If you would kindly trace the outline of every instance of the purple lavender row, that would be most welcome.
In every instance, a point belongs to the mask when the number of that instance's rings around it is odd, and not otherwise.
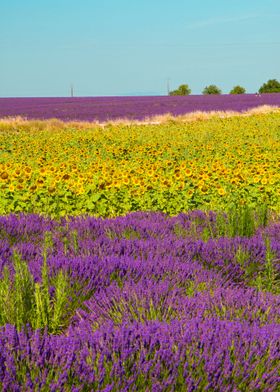
[[[280,379],[279,373],[280,367],[279,354],[280,326],[275,324],[262,327],[246,322],[242,324],[211,319],[204,321],[197,317],[186,323],[176,320],[169,324],[151,320],[145,324],[136,322],[119,326],[105,325],[95,332],[87,322],[78,328],[70,328],[67,335],[55,336],[40,333],[40,331],[17,332],[13,326],[8,325],[0,331],[0,384],[2,392],[47,390],[52,392],[61,391],[127,391],[141,392],[152,391],[156,392],[165,391],[256,391],[273,392],[278,390]]]
[[[21,116],[31,119],[45,119],[56,118],[65,121],[75,120],[82,121],[102,121],[112,120],[120,118],[135,119],[141,120],[156,115],[162,115],[168,113],[175,115],[179,115],[196,111],[225,111],[232,110],[240,112],[262,105],[271,105],[280,106],[280,93],[262,94],[261,96],[253,94],[231,95],[205,96],[198,95],[188,96],[154,96],[132,97],[94,97],[60,98],[0,98],[0,118],[10,116]]]
[[[133,213],[126,216],[110,219],[74,217],[67,220],[56,221],[36,215],[11,215],[0,218],[0,273],[6,264],[12,269],[12,256],[14,251],[18,252],[27,263],[36,281],[40,281],[44,238],[45,232],[51,232],[53,245],[48,257],[49,272],[55,274],[61,268],[70,272],[73,279],[84,279],[93,287],[105,288],[110,285],[110,277],[117,273],[123,284],[127,282],[133,284],[152,275],[155,281],[163,281],[165,276],[172,281],[174,286],[182,284],[181,280],[185,281],[194,280],[196,284],[209,284],[213,287],[236,286],[243,289],[248,283],[248,279],[254,280],[265,265],[267,253],[266,239],[269,239],[270,247],[275,261],[275,268],[279,273],[280,243],[280,226],[278,222],[265,228],[258,228],[251,237],[222,237],[218,236],[216,218],[215,214],[196,211],[188,214],[181,214],[175,217],[168,217],[161,213]]]
[[[19,333],[13,325],[5,324],[0,331],[0,389],[7,391],[33,390],[70,391],[187,391],[204,390],[237,391],[241,390],[276,391],[280,382],[279,371],[280,318],[279,273],[280,245],[280,225],[276,220],[266,227],[258,226],[250,236],[225,237],[220,235],[218,218],[215,214],[197,211],[171,218],[161,213],[135,213],[113,219],[78,217],[56,221],[36,215],[13,215],[0,217],[0,274],[7,266],[14,277],[13,252],[17,252],[27,264],[35,282],[41,283],[45,239],[47,232],[52,240],[47,249],[48,272],[50,280],[61,271],[69,276],[72,292],[66,310],[67,325],[60,331],[60,335],[51,335],[46,331],[27,328]],[[275,282],[268,281],[274,276]]]
[[[79,312],[79,318],[88,318],[99,325],[106,321],[123,322],[134,318],[138,320],[150,317],[149,309],[146,314],[137,313],[136,309],[132,317],[130,306],[138,307],[137,300],[147,309],[152,298],[155,307],[160,308],[163,302],[172,309],[171,314],[157,313],[158,318],[191,318],[195,316],[215,315],[230,320],[244,317],[248,320],[257,321],[261,324],[267,322],[278,322],[280,318],[279,297],[268,293],[256,293],[255,288],[250,287],[255,281],[259,274],[265,271],[267,252],[265,239],[269,238],[271,248],[275,261],[275,275],[279,274],[280,243],[279,238],[279,223],[264,229],[258,229],[252,237],[210,238],[206,241],[201,239],[205,229],[210,222],[215,229],[215,215],[194,212],[187,215],[182,214],[177,217],[169,218],[162,214],[137,213],[111,220],[106,220],[91,218],[74,218],[69,221],[56,222],[34,215],[17,217],[12,215],[0,219],[1,242],[0,249],[0,272],[7,266],[13,271],[13,251],[17,251],[27,263],[36,281],[40,281],[43,258],[43,238],[46,231],[52,231],[53,243],[52,249],[48,256],[49,271],[52,276],[63,270],[70,275],[72,282],[84,282],[80,295],[95,292],[85,303],[90,312]],[[114,319],[114,309],[118,311],[119,318]],[[241,310],[240,303],[245,300],[245,306]],[[260,314],[258,309],[263,309],[265,315]],[[268,311],[272,305],[275,311]],[[122,308],[118,309],[119,303]]]

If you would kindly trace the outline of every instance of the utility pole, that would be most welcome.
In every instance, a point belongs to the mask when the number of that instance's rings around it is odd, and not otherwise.
[[[72,97],[74,97],[74,89],[73,84],[71,84],[70,89],[71,98]]]
[[[168,96],[170,92],[170,88],[169,81],[170,83],[170,78],[167,78],[167,94]]]

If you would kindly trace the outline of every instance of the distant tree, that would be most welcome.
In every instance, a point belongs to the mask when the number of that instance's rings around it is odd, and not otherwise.
[[[172,96],[176,96],[180,95],[184,96],[189,95],[191,94],[191,90],[188,85],[189,84],[183,84],[181,85],[175,90],[169,92],[169,95]]]
[[[221,89],[220,89],[215,85],[210,85],[205,87],[202,93],[204,94],[202,95],[218,95],[222,93]]]
[[[280,83],[279,81],[275,79],[270,79],[272,80],[268,80],[268,82],[263,84],[260,88],[259,91],[259,93],[279,93],[280,91]]]
[[[246,93],[246,89],[244,87],[237,85],[238,86],[234,86],[230,92],[230,94],[242,94]]]

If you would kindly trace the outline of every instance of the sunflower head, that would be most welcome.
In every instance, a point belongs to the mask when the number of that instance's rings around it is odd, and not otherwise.
[[[226,193],[225,189],[221,187],[218,189],[218,193],[220,196],[224,196]]]
[[[3,180],[7,180],[9,177],[9,175],[7,171],[3,171],[0,176],[1,179]]]

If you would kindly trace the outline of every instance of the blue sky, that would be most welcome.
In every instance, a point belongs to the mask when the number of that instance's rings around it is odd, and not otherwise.
[[[69,96],[71,82],[76,96],[123,95],[165,95],[167,91],[167,82],[172,90],[182,83],[188,83],[194,94],[200,94],[206,85],[217,84],[226,94],[233,85],[241,84],[250,92],[256,92],[261,84],[271,78],[280,79],[280,0],[97,0],[0,0],[0,97],[25,96]]]

